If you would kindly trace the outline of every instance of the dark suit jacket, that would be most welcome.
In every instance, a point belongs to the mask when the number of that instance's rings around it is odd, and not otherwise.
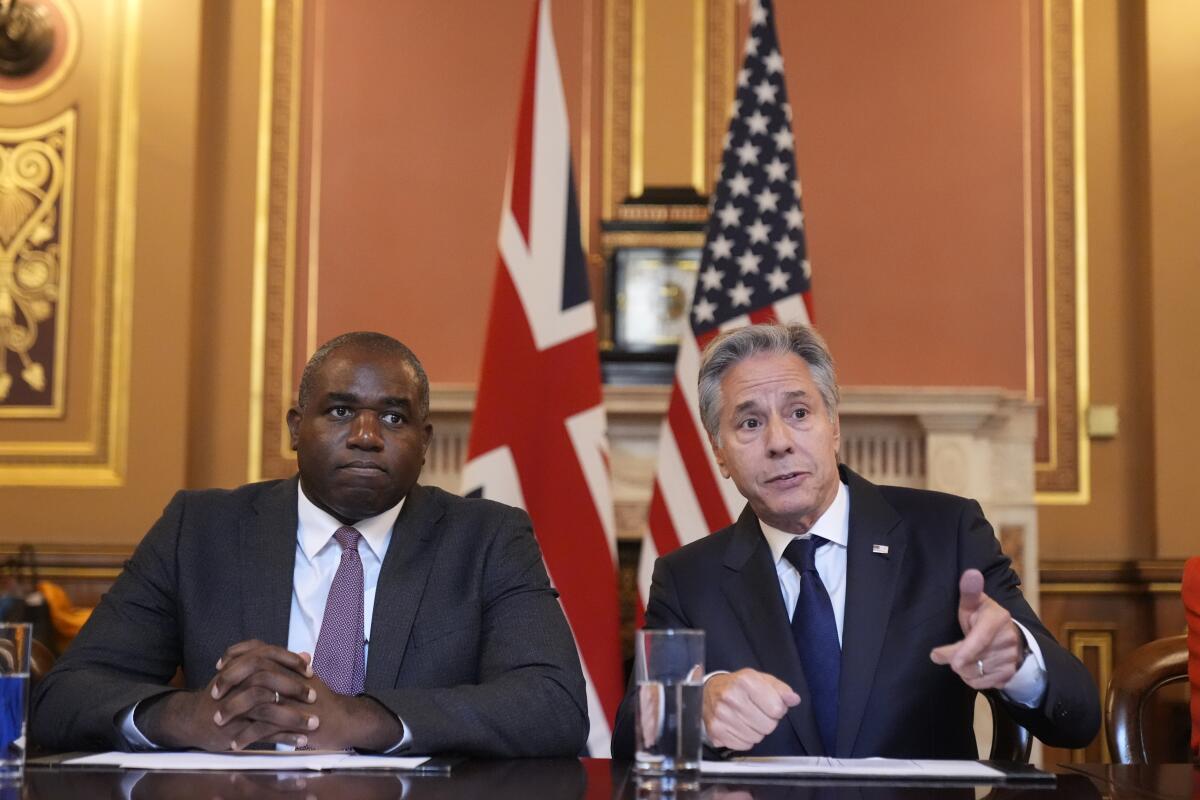
[[[1055,642],[1021,595],[1017,579],[976,502],[935,492],[874,485],[843,467],[842,476],[849,486],[850,514],[836,756],[977,758],[972,724],[975,693],[948,668],[930,662],[931,649],[963,638],[957,619],[958,581],[964,569],[981,569],[988,593],[1033,633],[1045,657],[1048,689],[1040,708],[1029,709],[1006,703],[1009,714],[1043,741],[1059,747],[1083,747],[1095,736],[1099,725],[1098,692],[1085,667]],[[748,507],[734,525],[657,559],[646,614],[646,628],[696,628],[706,630],[706,671],[754,668],[780,678],[798,692],[803,700],[751,753],[759,755],[824,754],[770,550],[755,516]],[[618,711],[613,740],[614,758],[633,754],[633,686]],[[872,553],[875,544],[888,546],[887,554]]]
[[[413,733],[410,752],[457,752],[503,756],[576,756],[589,733],[585,687],[576,649],[524,512],[491,501],[460,498],[435,488],[413,486],[398,517],[376,590],[365,691],[401,717]],[[31,707],[31,735],[43,747],[60,751],[124,748],[117,715],[137,702],[162,693],[179,666],[190,689],[207,685],[225,648],[250,638],[287,647],[296,548],[298,483],[296,478],[222,490],[180,492],[174,497],[67,652],[36,689]]]

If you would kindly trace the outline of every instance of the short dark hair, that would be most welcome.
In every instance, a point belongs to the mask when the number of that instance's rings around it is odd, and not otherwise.
[[[427,418],[429,410],[429,383],[427,375],[420,361],[408,347],[394,338],[382,333],[366,331],[356,331],[342,334],[328,341],[319,348],[308,361],[302,374],[298,391],[298,407],[303,411],[310,396],[314,377],[328,357],[336,351],[344,347],[353,346],[372,352],[399,356],[412,370],[418,385],[419,395],[419,413],[422,420]]]

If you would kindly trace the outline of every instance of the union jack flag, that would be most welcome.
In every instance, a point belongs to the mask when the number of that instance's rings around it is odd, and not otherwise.
[[[649,536],[643,541],[639,569],[639,589],[645,603],[655,558],[732,523],[746,503],[731,481],[723,479],[714,460],[698,413],[697,384],[700,351],[718,332],[750,323],[776,319],[792,322],[808,322],[811,316],[810,271],[805,241],[800,182],[796,172],[791,117],[771,0],[755,0],[720,170],[715,187],[698,278],[689,316],[690,325],[681,338],[667,415],[660,434],[657,470],[649,514]]]
[[[463,479],[463,491],[524,508],[531,517],[551,581],[562,590],[561,601],[577,642],[586,677],[591,728],[588,744],[592,756],[608,756],[612,720],[623,691],[618,633],[615,529],[595,319],[581,243],[570,150],[568,120],[547,0],[542,0],[535,12],[525,71],[515,144],[510,162],[499,234],[499,253],[482,370]]]

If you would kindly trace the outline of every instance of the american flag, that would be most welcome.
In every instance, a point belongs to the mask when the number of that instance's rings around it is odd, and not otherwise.
[[[746,503],[733,484],[720,476],[698,414],[697,383],[700,351],[718,332],[750,323],[775,319],[806,323],[811,317],[810,271],[806,253],[800,184],[796,170],[791,119],[771,0],[755,0],[722,160],[713,196],[698,278],[689,317],[690,324],[681,337],[669,407],[660,436],[657,470],[649,514],[650,537],[644,540],[639,569],[639,586],[643,602],[647,600],[654,559],[732,523]]]
[[[608,756],[611,723],[623,691],[618,631],[615,529],[595,319],[582,248],[571,161],[568,120],[547,0],[542,0],[535,11],[499,235],[499,252],[483,364],[463,477],[463,493],[483,496],[526,509],[531,517],[550,578],[561,591],[561,601],[577,643],[586,678],[591,731],[587,745],[592,756]]]

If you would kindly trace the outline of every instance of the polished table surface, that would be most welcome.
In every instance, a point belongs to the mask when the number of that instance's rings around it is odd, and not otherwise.
[[[698,798],[730,800],[766,800],[770,798],[804,800],[882,800],[918,798],[953,798],[959,800],[1032,798],[1036,800],[1122,798],[1200,798],[1200,771],[1188,765],[1165,765],[1153,767],[1112,767],[1105,765],[1074,765],[1057,769],[1055,785],[1000,785],[996,786],[891,784],[808,781],[747,782],[739,778],[704,781],[698,791],[666,795],[640,793],[627,763],[599,759],[467,761],[457,765],[449,776],[384,773],[151,772],[29,767],[21,790],[0,789],[0,800],[20,798],[158,798],[270,798],[306,800],[325,798],[405,798],[466,798],[555,800],[559,798]]]

